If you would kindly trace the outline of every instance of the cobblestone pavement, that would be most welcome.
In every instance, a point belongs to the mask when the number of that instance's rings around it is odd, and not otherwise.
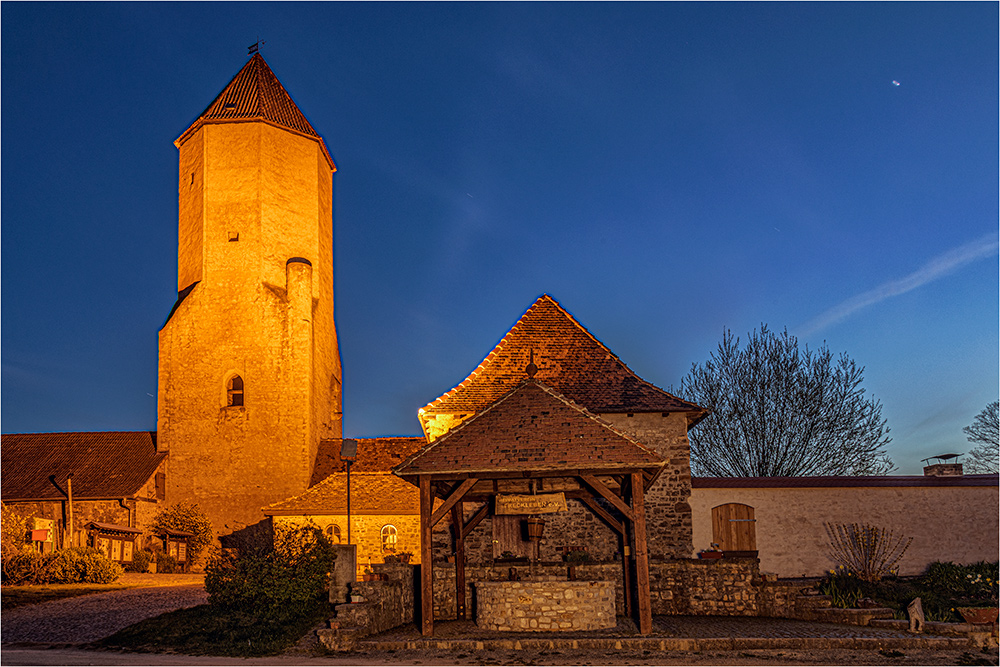
[[[0,632],[0,640],[3,644],[22,643],[86,643],[106,637],[138,621],[178,609],[200,605],[207,602],[207,594],[201,584],[120,590],[57,600],[15,608],[4,612]]]

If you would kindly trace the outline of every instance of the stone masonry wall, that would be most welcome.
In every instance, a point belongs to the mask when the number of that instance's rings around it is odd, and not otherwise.
[[[616,627],[614,583],[609,581],[548,581],[478,582],[476,588],[478,603],[476,617],[477,627],[498,631],[526,631],[530,632],[595,630]]]
[[[656,482],[646,493],[646,514],[649,555],[650,559],[687,558],[692,554],[692,518],[689,500],[691,493],[690,454],[686,417],[679,413],[637,413],[633,415],[619,414],[601,414],[602,418],[614,425],[617,429],[635,438],[643,444],[650,447],[667,460],[667,465]]]
[[[465,570],[466,578],[466,605],[468,618],[475,618],[477,600],[475,582],[482,581],[507,581],[512,567],[523,581],[566,581],[568,577],[568,565],[497,564],[493,566],[467,566]],[[435,563],[433,575],[435,620],[452,620],[457,618],[455,567],[454,563]],[[573,566],[576,581],[611,581],[614,585],[615,612],[619,615],[624,614],[624,601],[622,583],[622,566],[620,562],[610,563],[590,563]]]
[[[651,597],[652,613],[666,615],[703,615],[758,616],[759,578],[758,563],[755,559],[715,560],[679,559],[670,561],[654,562],[650,564]]]

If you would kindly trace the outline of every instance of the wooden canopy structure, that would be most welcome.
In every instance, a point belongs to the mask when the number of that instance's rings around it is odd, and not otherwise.
[[[498,493],[561,493],[580,502],[620,535],[629,557],[622,557],[626,612],[635,616],[641,635],[651,632],[651,610],[644,492],[655,482],[666,463],[662,457],[540,382],[528,378],[484,410],[423,448],[393,470],[396,474],[419,487],[421,527],[421,606],[422,634],[432,636],[434,614],[432,533],[436,525],[450,513],[455,535],[456,557],[456,599],[459,618],[465,618],[465,539],[490,512]],[[465,503],[481,504],[466,521]],[[435,497],[443,501],[435,510]]]

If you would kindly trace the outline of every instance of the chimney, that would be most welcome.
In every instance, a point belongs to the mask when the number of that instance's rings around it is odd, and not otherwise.
[[[963,476],[963,464],[959,463],[937,463],[939,464],[928,465],[923,468],[924,476],[931,477],[958,476]]]

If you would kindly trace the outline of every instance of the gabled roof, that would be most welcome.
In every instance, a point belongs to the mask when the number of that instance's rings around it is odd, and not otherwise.
[[[261,55],[257,52],[251,58],[222,91],[175,143],[178,147],[197,127],[206,122],[214,122],[259,120],[271,123],[317,139],[329,159],[329,154],[322,139],[299,109]],[[335,172],[336,168],[330,158],[331,167]]]
[[[141,431],[137,432],[89,432],[14,434],[3,435],[0,444],[0,457],[2,461],[2,498],[5,502],[19,500],[62,500],[67,476],[72,473],[73,499],[103,499],[131,497],[138,493],[149,480],[167,455],[156,451],[156,432]]]
[[[703,408],[672,395],[641,379],[613,353],[580,324],[549,295],[541,295],[471,374],[456,387],[423,408],[420,416],[447,413],[475,413],[497,400],[522,380],[532,354],[538,370],[535,377],[592,413],[681,412],[704,414]]]
[[[351,466],[351,473],[370,472],[391,472],[393,467],[405,460],[425,445],[427,441],[424,437],[386,437],[357,439],[357,455]],[[320,442],[311,485],[318,484],[334,473],[347,472],[346,462],[340,458],[342,439],[328,439]]]
[[[351,472],[351,514],[385,515],[390,514],[419,514],[419,492],[418,488],[389,473],[355,473]],[[299,495],[262,508],[264,515],[347,515],[347,473],[336,473]]]
[[[396,474],[403,476],[422,474],[454,474],[480,472],[510,472],[660,468],[665,462],[657,453],[614,429],[611,425],[534,379],[526,379],[492,405],[431,443],[395,469]]]

